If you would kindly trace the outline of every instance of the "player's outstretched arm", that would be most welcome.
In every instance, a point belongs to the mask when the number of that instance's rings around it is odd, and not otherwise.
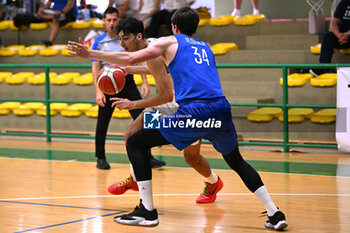
[[[69,50],[71,55],[83,58],[90,58],[95,59],[100,61],[104,61],[108,62],[112,64],[125,65],[131,65],[142,62],[162,56],[166,63],[166,64],[170,64],[165,60],[167,60],[166,51],[169,46],[176,41],[175,37],[173,40],[169,39],[171,37],[166,37],[160,38],[153,43],[151,45],[144,49],[133,52],[107,52],[96,50],[91,50],[86,46],[85,46],[82,41],[79,37],[79,43],[72,41],[68,41],[67,49]]]

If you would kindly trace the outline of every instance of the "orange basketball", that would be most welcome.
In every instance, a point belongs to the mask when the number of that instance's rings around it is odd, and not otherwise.
[[[125,83],[125,73],[119,66],[115,65],[111,65],[103,68],[99,71],[97,82],[97,84],[99,88],[103,93],[111,95],[119,93],[124,87]]]

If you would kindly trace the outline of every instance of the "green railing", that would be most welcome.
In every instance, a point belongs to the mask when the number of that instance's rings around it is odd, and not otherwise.
[[[288,86],[287,84],[288,68],[302,68],[306,69],[313,68],[325,68],[350,67],[350,64],[234,64],[228,63],[226,64],[217,64],[217,67],[223,69],[231,68],[260,69],[271,68],[282,69],[283,73],[283,100],[282,104],[254,103],[229,103],[234,107],[261,107],[265,106],[276,107],[281,107],[283,111],[283,142],[272,142],[262,141],[258,142],[246,141],[239,142],[240,145],[251,145],[274,146],[282,146],[284,152],[288,152],[290,147],[302,147],[325,148],[337,148],[337,145],[333,144],[306,143],[289,143],[289,136],[288,108],[297,107],[324,108],[336,108],[335,105],[296,104],[288,104]],[[49,143],[52,137],[75,138],[94,138],[94,136],[86,135],[61,134],[53,133],[51,131],[50,103],[58,102],[77,103],[95,103],[95,101],[77,100],[65,100],[51,99],[50,94],[49,76],[50,68],[91,68],[91,64],[0,64],[0,68],[44,68],[46,76],[45,93],[45,99],[3,99],[0,101],[10,101],[33,102],[42,102],[46,104],[46,133],[20,132],[0,132],[0,135],[31,136],[47,137],[45,138]],[[107,139],[123,140],[123,137],[113,136],[107,136]]]

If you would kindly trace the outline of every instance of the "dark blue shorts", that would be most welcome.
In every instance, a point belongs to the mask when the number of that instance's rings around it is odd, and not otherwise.
[[[237,140],[237,134],[232,119],[231,107],[225,97],[214,98],[216,99],[202,100],[190,100],[179,102],[180,105],[176,113],[163,118],[161,120],[160,132],[168,141],[170,143],[179,150],[182,150],[198,140],[203,139],[209,140],[217,151],[223,154],[227,154],[231,152],[236,144]]]

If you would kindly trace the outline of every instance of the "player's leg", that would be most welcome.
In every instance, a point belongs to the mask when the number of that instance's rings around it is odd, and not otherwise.
[[[198,203],[213,203],[216,199],[216,194],[223,188],[223,183],[219,176],[212,171],[208,162],[201,154],[200,156],[200,151],[201,141],[199,140],[183,150],[184,155],[186,163],[196,170],[200,174],[205,177],[205,181],[203,191],[197,198],[196,201]]]
[[[280,211],[277,208],[273,202],[270,196],[259,175],[256,170],[247,163],[242,157],[239,151],[238,144],[236,141],[236,145],[233,151],[227,154],[222,154],[227,164],[236,172],[237,172],[240,177],[246,186],[262,203],[265,206],[269,220],[265,223],[265,227],[280,230],[284,229],[287,225],[284,214]]]
[[[142,99],[142,97],[135,83],[132,75],[128,75],[128,77],[126,80],[125,86],[124,88],[118,95],[119,98],[126,98],[133,101]],[[158,168],[166,165],[167,164],[163,161],[158,160],[152,156],[151,151],[150,149],[147,153],[151,162],[152,169],[153,168]],[[139,115],[142,115],[143,109],[134,109],[129,111],[133,119],[136,120]],[[142,129],[142,121],[141,124],[135,124],[135,126],[140,127],[137,129]]]
[[[109,169],[110,167],[106,159],[105,152],[105,143],[106,139],[107,131],[114,109],[111,105],[112,102],[109,99],[113,96],[106,95],[106,102],[104,107],[100,106],[98,106],[98,115],[96,128],[95,139],[95,155],[97,158],[97,168],[102,169]]]
[[[155,146],[165,145],[169,143],[162,135],[158,130],[147,130],[141,129],[130,137],[127,141],[127,145],[126,146],[129,158],[129,160],[132,164],[136,177],[140,195],[140,204],[136,207],[134,211],[128,214],[114,217],[114,221],[118,223],[130,225],[149,226],[154,226],[158,225],[158,216],[157,211],[158,210],[154,209],[152,193],[152,171],[150,161],[146,155],[145,157],[145,152]]]
[[[131,190],[138,191],[138,187],[136,182],[136,178],[134,173],[133,168],[130,163],[130,175],[128,176],[123,180],[110,185],[108,188],[108,192],[111,194],[116,195],[120,195],[125,193],[126,191]],[[138,116],[132,123],[128,128],[124,134],[125,142],[127,142],[128,138],[134,134],[141,129],[142,129],[143,119],[143,114],[139,114]]]
[[[210,108],[214,117],[221,120],[221,128],[210,132],[204,137],[212,142],[215,149],[222,154],[226,162],[240,177],[248,189],[262,202],[266,209],[269,217],[268,221],[265,224],[266,227],[278,230],[284,229],[287,225],[284,214],[280,211],[277,208],[271,199],[269,194],[260,177],[256,170],[252,167],[244,160],[239,151],[236,132],[232,120],[231,108],[230,105],[226,99],[221,99],[213,102],[207,103]]]

